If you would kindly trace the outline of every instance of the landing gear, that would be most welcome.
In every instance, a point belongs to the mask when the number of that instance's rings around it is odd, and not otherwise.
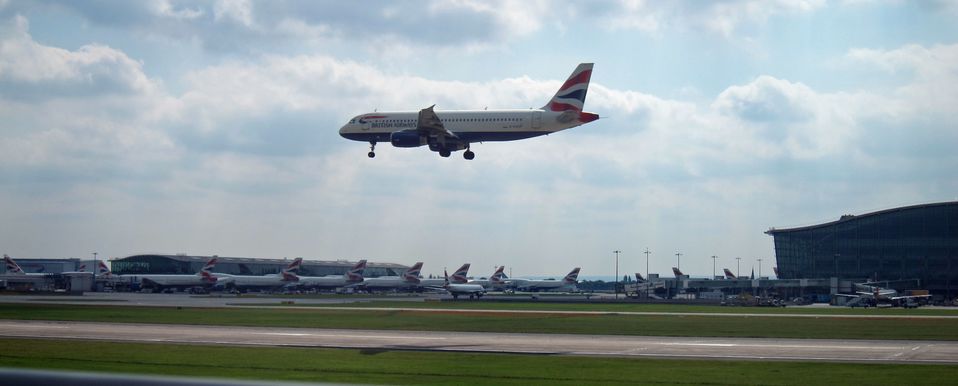
[[[475,158],[475,153],[470,150],[466,150],[463,154],[464,159],[469,160],[471,160]]]
[[[439,155],[442,157],[450,157],[452,151],[444,149],[439,151]]]
[[[367,155],[370,158],[374,158],[375,156],[375,151],[374,153],[376,142],[370,142],[370,150]]]

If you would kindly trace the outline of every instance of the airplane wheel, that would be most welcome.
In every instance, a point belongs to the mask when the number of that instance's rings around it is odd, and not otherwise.
[[[371,152],[368,152],[367,156],[370,158],[375,158],[375,153],[373,151],[369,151]]]
[[[451,151],[447,150],[442,150],[438,152],[441,157],[448,157],[451,155]]]
[[[471,160],[475,158],[475,153],[470,150],[467,150],[463,155],[466,160]]]

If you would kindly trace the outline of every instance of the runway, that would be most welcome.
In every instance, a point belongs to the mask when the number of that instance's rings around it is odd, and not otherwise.
[[[0,320],[0,337],[103,340],[128,342],[177,343],[264,346],[347,348],[378,350],[408,350],[559,355],[746,360],[784,360],[837,362],[958,364],[958,342],[924,341],[719,338],[651,337],[596,335],[540,334],[404,331],[385,331],[325,329],[236,327],[72,322],[51,322]]]

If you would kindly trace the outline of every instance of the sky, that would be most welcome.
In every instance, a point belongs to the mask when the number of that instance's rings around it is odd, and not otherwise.
[[[769,275],[774,264],[774,242],[765,230],[834,221],[843,214],[859,214],[906,205],[958,199],[958,2],[948,1],[508,1],[252,1],[0,0],[0,251],[15,257],[118,257],[152,253],[331,260],[360,258],[405,264],[423,260],[425,275],[471,262],[473,275],[488,275],[500,264],[515,276],[561,275],[580,265],[583,277],[613,276],[619,249],[619,275],[645,271],[647,248],[649,272],[667,275],[680,257],[682,271],[693,276],[711,276],[713,265],[738,269]],[[404,149],[379,144],[376,159],[367,159],[368,144],[341,139],[337,130],[353,116],[375,110],[526,108],[542,107],[580,61],[596,63],[585,107],[603,119],[570,130],[529,140],[475,144],[476,159],[442,158],[424,148]]]

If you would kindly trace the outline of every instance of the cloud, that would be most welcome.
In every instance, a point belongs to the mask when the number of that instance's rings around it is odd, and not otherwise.
[[[0,91],[0,95],[10,98],[37,98],[82,97],[114,94],[119,95],[151,92],[156,86],[143,72],[141,63],[133,60],[120,51],[99,44],[85,45],[74,51],[41,45],[34,41],[28,32],[29,26],[27,19],[17,15],[12,21],[0,23]]]

